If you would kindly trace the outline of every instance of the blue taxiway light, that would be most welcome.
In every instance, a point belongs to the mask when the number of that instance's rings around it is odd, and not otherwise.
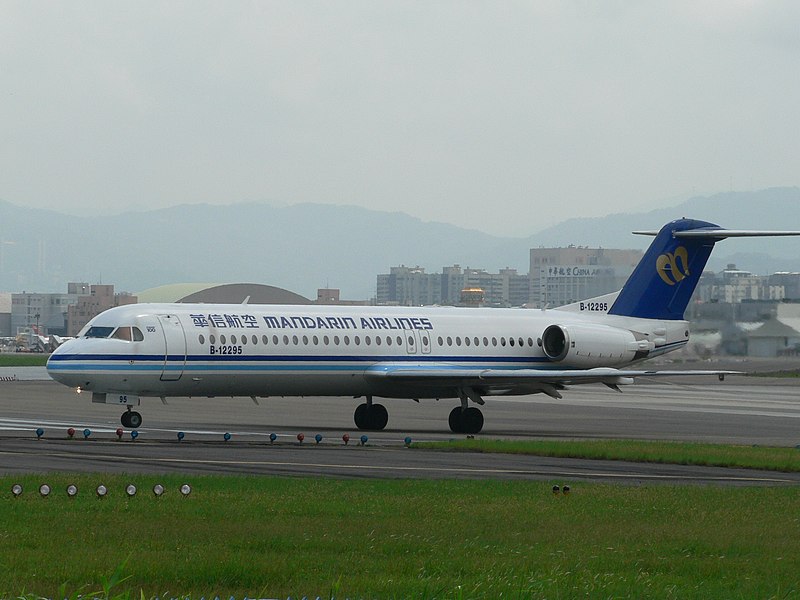
[[[136,440],[138,438],[139,434],[139,432],[135,430],[134,430],[130,433],[132,440]]]
[[[37,428],[35,432],[37,437],[37,439],[41,439],[45,432],[43,428],[39,427],[41,428]]]

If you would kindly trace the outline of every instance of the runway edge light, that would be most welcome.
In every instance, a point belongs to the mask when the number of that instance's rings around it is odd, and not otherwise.
[[[23,488],[22,485],[18,484],[13,484],[11,490],[12,494],[15,498],[20,496],[23,492]]]
[[[192,490],[191,486],[188,484],[182,484],[180,488],[180,492],[184,497],[188,497],[191,494]]]
[[[66,489],[67,497],[72,498],[76,497],[78,493],[78,489],[76,485],[72,484],[69,484]]]
[[[104,498],[107,494],[108,491],[106,487],[102,484],[101,484],[97,486],[96,490],[96,494],[99,499],[100,499]]]

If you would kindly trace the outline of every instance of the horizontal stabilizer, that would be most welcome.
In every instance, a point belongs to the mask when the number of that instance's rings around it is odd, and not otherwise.
[[[718,229],[700,229],[684,231],[674,231],[671,235],[675,238],[694,238],[720,240],[728,238],[755,237],[800,236],[800,231],[759,230],[728,230],[720,228]],[[631,233],[638,235],[655,236],[660,232],[656,231],[635,231]]]

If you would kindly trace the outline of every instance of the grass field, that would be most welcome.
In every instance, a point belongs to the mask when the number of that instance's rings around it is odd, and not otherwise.
[[[0,477],[0,595],[5,598],[28,594],[60,596],[99,591],[121,564],[127,579],[110,594],[132,597],[234,597],[441,598],[788,598],[800,595],[800,488],[730,488],[687,486],[617,486],[577,483],[568,497],[551,493],[552,482],[415,481],[340,480],[261,477],[206,477],[190,480],[195,491],[186,499],[177,492],[182,477],[68,476]],[[54,494],[43,500],[34,491],[43,480],[53,485]],[[168,488],[165,496],[156,500],[148,489],[159,480]],[[101,481],[111,489],[108,497],[100,501],[91,492]],[[129,500],[122,492],[129,480],[139,485],[140,494]],[[81,488],[78,498],[68,499],[63,491],[69,481]],[[15,500],[8,490],[18,480],[27,491]]]
[[[792,472],[800,471],[800,449],[787,447],[740,446],[713,444],[673,442],[667,441],[619,440],[568,441],[558,440],[527,440],[466,439],[443,442],[415,442],[412,448],[457,451],[521,454],[566,458],[578,458],[709,466],[733,467]]]
[[[0,354],[0,367],[17,367],[40,366],[45,366],[49,355],[45,354],[19,353],[8,353],[4,352]]]

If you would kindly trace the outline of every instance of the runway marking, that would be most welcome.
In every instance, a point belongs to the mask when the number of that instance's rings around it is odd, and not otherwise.
[[[340,469],[357,471],[408,472],[422,472],[485,475],[522,475],[546,477],[569,477],[598,479],[605,478],[624,480],[643,479],[657,481],[694,481],[768,483],[799,484],[797,480],[772,477],[719,476],[672,475],[638,473],[624,473],[589,471],[572,471],[451,467],[405,466],[394,466],[321,463],[278,461],[192,459],[141,457],[133,457],[121,455],[90,455],[89,459],[110,462],[134,462],[234,466],[250,466],[312,468],[333,470]],[[74,460],[76,455],[71,453],[55,452],[34,452],[2,450],[0,455],[23,456],[37,455]]]

